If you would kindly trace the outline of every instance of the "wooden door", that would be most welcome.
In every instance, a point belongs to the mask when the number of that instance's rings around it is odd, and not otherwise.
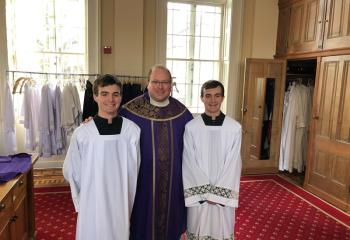
[[[317,46],[320,28],[319,25],[320,4],[320,0],[304,0],[293,3],[291,7],[290,20],[289,28],[288,45],[288,53],[307,52],[315,51],[318,46]]]
[[[350,0],[327,0],[327,8],[326,17],[324,20],[325,28],[325,32],[323,42],[323,49],[348,48],[350,47]]]
[[[346,56],[335,56],[322,58],[315,88],[313,111],[313,119],[311,124],[309,158],[305,183],[305,187],[316,194],[337,206],[345,210],[349,207],[348,203],[350,176],[350,55]]]
[[[259,59],[246,59],[242,114],[242,126],[243,130],[242,151],[243,173],[247,174],[258,173],[273,173],[278,171],[278,164],[281,124],[282,120],[283,102],[286,67],[286,62],[283,60]],[[273,95],[272,103],[273,108],[269,117],[271,125],[269,130],[270,138],[268,153],[268,158],[262,159],[262,155],[261,151],[262,143],[263,119],[267,112],[266,100]],[[267,88],[268,85],[273,85],[273,87]],[[272,91],[266,89],[274,89]]]

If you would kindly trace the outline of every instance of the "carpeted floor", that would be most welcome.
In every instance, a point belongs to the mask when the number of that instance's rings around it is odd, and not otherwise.
[[[340,239],[338,240],[350,239],[350,216],[340,211],[311,194],[308,193],[301,188],[290,183],[278,176],[274,175],[267,175],[265,176],[252,176],[242,177],[241,182],[241,187],[239,199],[239,207],[236,212],[235,239],[291,239],[295,240],[302,239]],[[56,187],[52,188],[39,188],[35,189],[35,209],[37,236],[37,240],[53,240],[58,239],[67,240],[74,239],[76,216],[68,187]]]
[[[36,188],[34,196],[36,228],[37,233],[36,238],[38,240],[74,240],[75,238],[76,213],[74,212],[74,208],[71,196],[69,187],[54,187],[50,188]]]

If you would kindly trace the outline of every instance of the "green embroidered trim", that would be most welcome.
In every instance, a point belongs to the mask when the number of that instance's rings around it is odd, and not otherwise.
[[[186,234],[187,239],[190,240],[220,240],[215,238],[214,238],[210,236],[199,236],[195,234],[191,233],[187,231]],[[233,234],[228,238],[224,238],[221,240],[232,240],[234,239],[234,235]]]
[[[195,195],[199,195],[207,193],[212,193],[212,194],[231,199],[238,199],[238,193],[230,189],[225,188],[221,187],[213,186],[209,184],[205,184],[207,185],[198,186],[186,189],[184,191],[185,198],[187,198]]]

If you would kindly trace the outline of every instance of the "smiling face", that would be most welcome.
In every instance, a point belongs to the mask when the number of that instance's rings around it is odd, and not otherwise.
[[[171,81],[171,77],[166,69],[160,68],[154,68],[151,73],[149,77],[148,87],[147,85],[148,92],[151,98],[158,102],[162,102],[166,100],[170,95],[172,86]]]
[[[98,106],[98,114],[100,117],[107,118],[113,117],[117,116],[117,112],[120,106],[122,98],[121,94],[121,90],[119,86],[115,84],[111,85],[108,85],[103,87],[99,87],[98,90],[98,94],[94,96],[94,100],[97,102]]]
[[[209,116],[218,116],[220,113],[220,108],[224,98],[222,90],[220,86],[218,86],[214,88],[203,89],[203,95],[201,98],[201,99],[204,104],[205,109],[205,113]]]

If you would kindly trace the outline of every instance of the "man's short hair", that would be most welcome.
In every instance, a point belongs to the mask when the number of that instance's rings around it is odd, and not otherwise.
[[[120,94],[122,94],[122,90],[123,90],[121,81],[115,76],[114,76],[110,74],[106,74],[99,77],[94,81],[93,86],[93,94],[96,96],[98,96],[98,92],[100,87],[103,87],[111,85],[117,85],[120,89]]]
[[[216,80],[209,80],[207,81],[202,85],[201,90],[201,96],[202,98],[204,94],[204,90],[219,87],[221,88],[221,93],[223,98],[224,96],[224,87],[222,83]]]
[[[164,71],[168,74],[170,82],[172,82],[172,76],[168,68],[163,65],[159,64],[155,65],[149,70],[148,75],[148,83],[150,80],[150,76],[154,70],[159,69],[165,70]]]

